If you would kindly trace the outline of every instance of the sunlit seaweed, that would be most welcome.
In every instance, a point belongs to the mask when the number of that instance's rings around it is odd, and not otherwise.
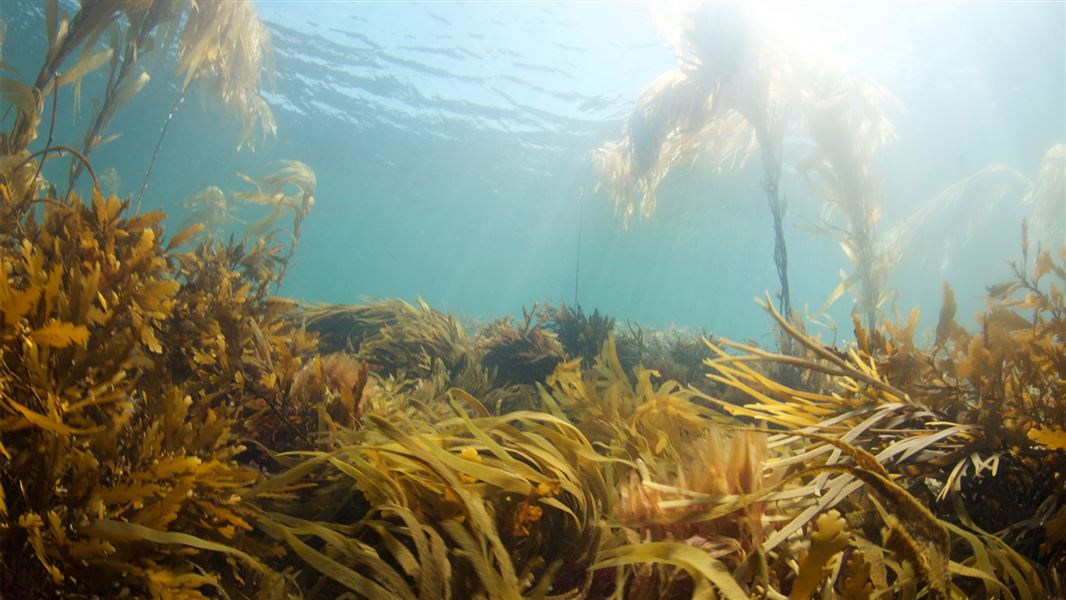
[[[1051,147],[1045,154],[1038,168],[1031,191],[1025,199],[1026,203],[1033,206],[1034,239],[1048,250],[1053,250],[1066,240],[1066,145],[1060,143]]]
[[[678,3],[658,14],[659,26],[676,54],[680,66],[658,77],[642,91],[624,129],[621,142],[608,143],[592,152],[592,159],[615,205],[627,224],[638,209],[645,218],[655,211],[655,191],[671,170],[699,163],[717,173],[744,166],[757,152],[762,156],[763,186],[774,227],[774,259],[779,279],[781,312],[791,318],[790,288],[783,220],[787,206],[780,188],[784,134],[798,124],[812,146],[796,166],[823,200],[823,230],[839,234],[843,251],[856,268],[831,295],[827,305],[857,286],[858,309],[867,315],[871,327],[874,313],[885,300],[884,278],[891,264],[875,231],[881,212],[881,185],[873,167],[873,157],[895,135],[886,111],[895,103],[888,93],[871,82],[854,77],[824,58],[806,57],[792,48],[779,48],[751,25],[737,5]]]
[[[1061,436],[1064,415],[1062,405],[1063,307],[1061,290],[1066,272],[1046,251],[1038,255],[1031,271],[1026,268],[1027,258],[1016,266],[1017,278],[1011,283],[991,288],[990,311],[980,319],[982,333],[973,336],[954,324],[954,297],[947,288],[932,350],[919,350],[913,340],[919,314],[915,310],[905,325],[867,331],[856,321],[857,346],[845,354],[825,347],[789,326],[778,314],[774,316],[802,345],[817,353],[816,361],[775,354],[736,344],[729,344],[750,354],[737,358],[718,350],[720,357],[707,362],[717,372],[711,377],[745,391],[757,401],[743,406],[722,404],[728,411],[792,429],[805,435],[835,433],[841,440],[868,450],[886,468],[897,475],[899,488],[924,499],[943,520],[941,525],[955,537],[951,574],[969,577],[994,573],[1007,585],[1024,593],[1044,594],[1042,578],[1022,554],[1055,572],[1062,569],[1062,535],[1055,517],[1065,502],[1063,482],[1045,474],[1062,471]],[[772,382],[746,366],[752,360],[781,362],[828,374],[839,388],[833,395],[797,390]],[[844,500],[850,474],[826,481],[818,506],[824,509]],[[814,516],[799,516],[783,532]],[[932,586],[931,573],[915,565]],[[1043,283],[1052,274],[1060,280],[1058,284]],[[1022,496],[1008,489],[1027,489]],[[929,554],[920,552],[911,561]]]
[[[179,72],[185,76],[179,98],[165,123],[161,136],[192,81],[211,82],[213,89],[204,98],[217,97],[229,112],[242,120],[240,144],[253,143],[257,127],[266,135],[275,133],[272,111],[260,95],[263,72],[272,73],[272,53],[268,31],[258,18],[253,4],[244,0],[210,3],[149,1],[85,2],[69,18],[56,0],[45,1],[45,24],[48,47],[41,67],[31,84],[8,78],[0,79],[5,98],[18,112],[11,130],[0,137],[0,155],[25,157],[28,146],[36,138],[46,98],[53,96],[53,115],[58,101],[54,89],[70,84],[74,91],[74,110],[78,110],[83,77],[107,64],[108,74],[103,94],[96,104],[79,150],[83,158],[103,144],[118,138],[118,134],[104,135],[116,113],[150,82],[150,65],[176,46]],[[72,163],[69,188],[87,163],[83,160]],[[45,154],[54,150],[50,132]],[[146,171],[152,169],[154,154]],[[109,40],[99,49],[101,39]]]
[[[1043,597],[1060,593],[1066,543],[1066,346],[1066,253],[1030,248],[1027,230],[1013,281],[990,288],[990,306],[973,334],[956,324],[954,295],[947,286],[931,348],[916,342],[918,312],[901,324],[880,323],[861,297],[853,345],[840,349],[820,343],[766,302],[788,344],[780,354],[744,344],[630,327],[614,340],[614,319],[568,307],[525,311],[523,326],[497,320],[469,338],[458,320],[419,301],[309,307],[274,297],[315,196],[315,174],[304,164],[290,161],[234,198],[270,209],[244,240],[219,240],[229,206],[221,189],[191,201],[192,222],[164,243],[163,213],[129,214],[129,202],[96,190],[89,201],[59,196],[39,179],[40,165],[25,149],[36,134],[47,86],[71,84],[107,59],[125,69],[113,49],[185,27],[181,56],[186,82],[213,76],[224,101],[267,129],[271,122],[255,107],[266,35],[249,4],[86,3],[70,21],[46,4],[49,54],[37,86],[0,82],[18,116],[0,161],[0,593],[12,597],[207,597],[528,598],[704,598]],[[622,175],[653,183],[694,148],[726,161],[745,161],[756,139],[772,172],[775,128],[760,117],[778,76],[699,88],[730,73],[714,48],[689,48],[700,60],[658,82],[661,94],[630,121]],[[829,71],[804,87],[836,101],[810,103],[816,154],[805,166],[833,192],[826,205],[845,215],[843,234],[862,278],[881,300],[876,181],[866,173],[871,155],[891,135],[874,89]],[[1053,215],[1061,195],[1061,145],[1047,154],[1026,201]],[[84,51],[119,18],[136,33],[100,56]],[[293,241],[279,244],[270,235],[278,218],[293,215]],[[737,90],[761,91],[753,106],[723,108]],[[78,47],[84,56],[58,81],[54,73]],[[691,386],[703,360],[710,384]],[[714,37],[693,36],[686,43],[716,43]]]
[[[199,224],[202,228],[196,232],[194,239],[220,239],[227,225],[245,222],[231,214],[241,203],[251,204],[269,209],[269,213],[243,228],[244,235],[255,237],[269,236],[276,233],[275,226],[280,219],[287,214],[292,216],[291,241],[287,253],[280,263],[285,268],[294,254],[302,229],[302,223],[313,207],[316,184],[316,177],[312,169],[302,162],[285,160],[278,170],[259,179],[242,174],[237,174],[241,179],[254,186],[254,190],[237,192],[228,197],[218,186],[210,186],[183,200],[182,204],[189,212],[185,222],[186,226]]]
[[[128,592],[136,595],[208,597],[212,587],[240,597],[240,588],[284,594],[280,576],[265,562],[279,550],[254,534],[252,510],[241,502],[241,494],[261,476],[235,460],[240,451],[234,401],[196,391],[180,366],[167,358],[178,347],[171,333],[188,321],[175,322],[175,313],[188,309],[191,283],[179,274],[165,248],[179,245],[181,234],[162,246],[161,212],[125,218],[123,201],[96,194],[88,206],[73,194],[69,203],[49,197],[40,223],[30,214],[18,223],[5,223],[1,243],[0,306],[3,313],[0,383],[0,485],[0,542],[3,548],[2,589],[30,597],[56,593],[110,596]],[[221,311],[204,318],[219,319]]]

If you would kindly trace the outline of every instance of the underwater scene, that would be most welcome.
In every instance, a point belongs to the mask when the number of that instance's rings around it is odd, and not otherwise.
[[[522,600],[1066,598],[1066,2],[975,2],[385,2],[265,0],[7,0],[0,10],[0,600],[59,598]]]

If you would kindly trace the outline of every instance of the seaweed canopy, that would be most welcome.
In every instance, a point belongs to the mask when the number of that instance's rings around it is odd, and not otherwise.
[[[258,379],[241,351],[232,356],[225,348],[242,348],[229,326],[256,328],[262,305],[250,282],[229,286],[239,273],[209,289],[196,286],[190,264],[203,264],[193,255],[186,255],[181,268],[167,252],[189,237],[184,231],[162,246],[161,212],[124,218],[127,203],[96,193],[88,206],[73,194],[69,202],[46,197],[39,222],[34,212],[0,226],[0,474],[0,591],[32,598],[55,595],[188,597],[243,596],[242,590],[281,595],[286,587],[266,562],[278,549],[252,534],[253,511],[240,497],[261,475],[237,463],[239,414],[244,408],[241,393],[224,393],[206,371],[223,371],[227,383]],[[204,369],[203,378],[187,378],[189,368]],[[265,324],[264,342],[278,332]],[[244,264],[254,273],[254,256]]]
[[[697,522],[692,517],[706,512],[698,500],[716,502],[761,492],[768,481],[763,472],[768,450],[762,433],[723,431],[721,416],[693,401],[694,394],[672,381],[653,383],[656,373],[638,366],[631,381],[623,371],[610,336],[597,359],[583,369],[580,359],[560,365],[541,391],[542,401],[548,412],[575,425],[602,455],[601,469],[612,492],[607,505],[605,526],[610,534],[596,565],[605,581],[613,581],[612,598],[683,598],[717,589],[727,598],[746,598],[742,583],[727,574],[746,562],[764,540],[763,505],[757,501]],[[597,598],[609,596],[601,589],[587,597]]]

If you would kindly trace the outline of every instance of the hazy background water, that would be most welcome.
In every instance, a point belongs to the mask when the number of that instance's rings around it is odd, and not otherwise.
[[[235,174],[266,175],[280,159],[302,160],[318,173],[318,197],[281,293],[310,300],[355,303],[361,296],[423,298],[435,307],[485,319],[518,311],[535,300],[565,301],[652,326],[678,325],[766,341],[767,320],[751,299],[777,287],[770,223],[758,166],[720,177],[697,171],[676,174],[660,190],[657,214],[624,230],[589,164],[589,150],[618,137],[641,87],[677,63],[653,26],[646,3],[428,3],[260,2],[259,13],[270,29],[276,53],[277,88],[268,98],[278,119],[278,136],[251,152],[234,153],[238,126],[190,99],[174,118],[144,206],[171,210],[180,223],[180,200],[211,184],[233,192],[245,187]],[[1002,162],[1032,176],[1046,149],[1066,138],[1066,11],[1062,2],[1004,3],[839,3],[758,5],[776,17],[782,33],[843,56],[852,71],[873,79],[900,99],[903,109],[892,114],[900,139],[881,154],[886,186],[884,228],[890,227],[949,184],[991,163]],[[899,312],[921,303],[926,322],[935,318],[944,279],[954,286],[964,320],[982,306],[983,287],[1008,277],[1007,261],[1018,258],[1020,222],[1026,213],[1013,197],[993,208],[966,243],[943,249],[950,230],[974,215],[964,206],[916,241],[889,283],[900,289]],[[787,164],[781,187],[789,200],[787,227],[794,305],[819,308],[848,266],[834,240],[795,227],[817,219],[818,202]],[[178,92],[167,63],[110,127],[124,136],[93,154],[97,170],[117,169],[124,193],[136,193],[164,117]],[[9,24],[4,56],[25,81],[35,74],[45,47],[42,9],[38,2],[2,2],[0,16]],[[81,117],[76,120],[69,94],[61,96],[57,140],[73,143],[88,123],[88,99],[101,85],[101,76],[86,81]],[[845,324],[852,301],[845,297],[830,313]],[[581,225],[580,270],[575,278]]]

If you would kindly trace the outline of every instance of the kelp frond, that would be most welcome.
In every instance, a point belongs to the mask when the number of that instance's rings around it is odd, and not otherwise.
[[[717,172],[738,168],[744,165],[756,151],[757,144],[754,132],[741,113],[718,107],[712,89],[702,86],[678,69],[665,73],[642,90],[634,110],[626,122],[621,141],[606,144],[592,153],[592,161],[606,186],[608,194],[627,225],[633,216],[649,217],[655,210],[657,188],[671,170],[701,161]]]
[[[209,97],[218,99],[227,112],[238,117],[242,125],[237,149],[247,144],[255,148],[257,128],[262,138],[276,133],[276,124],[271,110],[260,94],[265,74],[269,83],[273,83],[273,52],[268,29],[259,19],[254,4],[248,1],[192,3],[179,39],[180,49],[178,68],[184,79],[183,88],[187,88],[194,80],[203,81]]]
[[[1066,145],[1060,143],[1051,147],[1045,154],[1038,168],[1030,194],[1026,198],[1026,203],[1033,207],[1033,239],[1049,251],[1062,245],[1066,237],[1066,173]]]

